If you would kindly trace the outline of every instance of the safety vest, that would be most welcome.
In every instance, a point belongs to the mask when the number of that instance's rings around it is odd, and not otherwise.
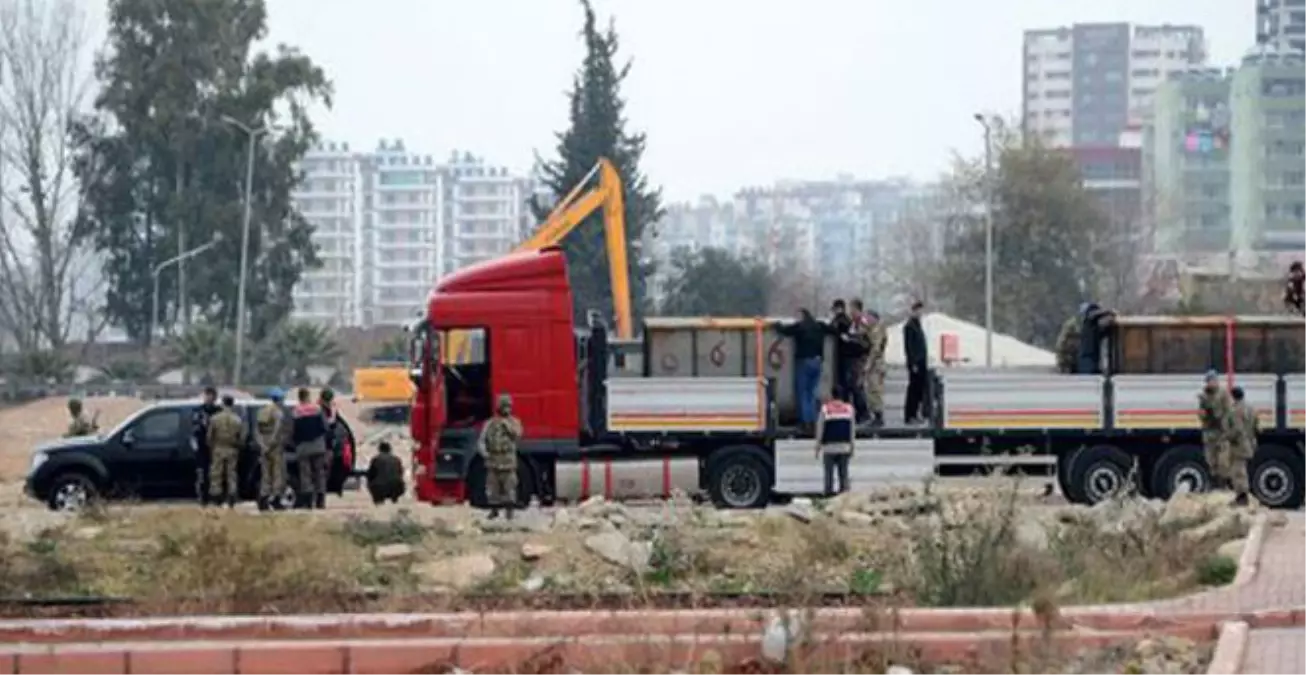
[[[847,453],[851,452],[855,434],[855,411],[852,405],[836,399],[822,404],[820,426],[817,431],[820,446],[822,451],[830,454]]]

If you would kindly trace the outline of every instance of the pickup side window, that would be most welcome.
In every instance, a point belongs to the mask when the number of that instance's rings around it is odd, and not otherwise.
[[[136,441],[161,441],[172,440],[178,436],[183,419],[182,411],[175,409],[153,411],[143,416],[130,427],[129,431]]]

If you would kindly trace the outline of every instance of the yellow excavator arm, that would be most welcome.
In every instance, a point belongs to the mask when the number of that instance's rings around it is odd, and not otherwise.
[[[612,290],[617,334],[621,339],[632,339],[633,330],[625,224],[623,184],[616,168],[607,158],[601,158],[590,171],[555,207],[534,235],[513,249],[512,253],[537,250],[557,245],[589,216],[602,208],[610,281]],[[467,331],[452,331],[444,341],[446,363],[456,364],[470,362],[472,350],[470,335]]]

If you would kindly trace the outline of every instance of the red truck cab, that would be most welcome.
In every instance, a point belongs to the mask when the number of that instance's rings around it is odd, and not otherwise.
[[[473,452],[480,427],[492,413],[494,403],[502,393],[512,396],[514,413],[524,424],[523,444],[577,444],[580,423],[576,345],[572,319],[572,299],[563,252],[556,247],[510,255],[464,268],[440,280],[429,298],[426,314],[414,331],[412,375],[416,386],[410,424],[414,443],[414,482],[419,500],[431,503],[460,501],[466,497],[464,484],[470,464],[480,461]],[[442,363],[440,346],[450,330],[472,331],[482,337],[481,357],[468,364]]]

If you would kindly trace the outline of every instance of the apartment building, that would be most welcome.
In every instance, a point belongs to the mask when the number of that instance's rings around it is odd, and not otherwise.
[[[506,168],[493,166],[468,152],[455,151],[443,168],[445,177],[443,188],[444,207],[442,244],[440,248],[452,270],[506,254],[533,231],[536,222],[527,202],[536,192],[534,180],[510,175]]]
[[[1230,244],[1229,165],[1230,128],[1231,120],[1228,102],[1233,70],[1205,69],[1172,75],[1156,92],[1153,117],[1144,139],[1144,171],[1150,184],[1145,188],[1155,224],[1157,250],[1164,254],[1196,253],[1227,250]]]
[[[1230,83],[1231,143],[1229,194],[1233,249],[1239,251],[1306,251],[1306,156],[1302,153],[1306,140],[1306,61],[1301,50],[1285,50],[1268,45],[1246,56]]]
[[[306,271],[293,292],[295,318],[337,327],[359,325],[362,320],[360,300],[360,203],[358,199],[360,185],[359,162],[347,143],[322,142],[305,154],[300,166],[305,178],[292,195],[298,210],[314,228],[313,238],[322,264],[320,268]]]
[[[1127,23],[1101,23],[1025,31],[1023,51],[1023,122],[1025,134],[1035,134],[1052,146],[1115,146],[1122,131],[1145,121],[1156,87],[1170,75],[1206,62],[1206,45],[1202,29],[1195,26],[1133,26]]]
[[[1254,0],[1256,8],[1256,41],[1258,45],[1282,51],[1306,52],[1306,0]]]
[[[314,239],[324,266],[308,272],[295,290],[295,318],[336,326],[398,325],[410,321],[423,307],[433,284],[442,276],[461,267],[506,253],[534,229],[534,220],[524,201],[539,190],[535,181],[517,177],[466,152],[456,153],[446,162],[438,162],[433,155],[411,151],[398,139],[380,142],[370,153],[351,150],[347,144],[322,143],[307,154],[301,164],[306,178],[293,195],[299,209],[315,227]]]

